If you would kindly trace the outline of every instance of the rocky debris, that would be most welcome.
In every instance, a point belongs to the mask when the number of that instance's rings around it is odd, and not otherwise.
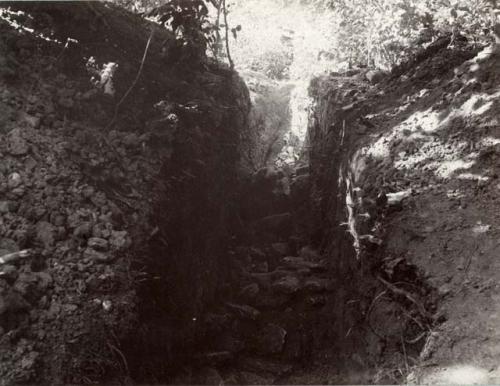
[[[316,277],[312,278],[310,278],[306,280],[305,281],[303,287],[305,291],[312,292],[322,292],[329,291],[333,290],[333,283],[329,280]]]
[[[110,245],[114,250],[121,251],[127,248],[131,245],[131,240],[128,235],[128,231],[111,231],[111,236],[109,241]]]
[[[36,226],[36,236],[38,241],[43,244],[44,248],[50,248],[55,244],[56,238],[56,229],[51,223],[44,221],[39,221]]]
[[[327,270],[327,267],[323,264],[310,261],[306,260],[301,257],[296,257],[288,256],[283,259],[284,266],[297,270],[308,269],[314,272],[323,272]]]
[[[108,241],[102,238],[96,237],[90,237],[87,243],[88,247],[94,249],[95,251],[99,251],[104,252],[102,251],[107,251],[109,247],[109,245]]]
[[[11,155],[16,156],[23,156],[28,153],[30,148],[28,142],[24,139],[22,130],[19,128],[14,128],[9,134],[6,139],[7,141],[7,150]]]
[[[90,247],[84,250],[83,257],[92,261],[103,263],[109,263],[113,261],[117,257],[112,254],[100,252]]]
[[[378,83],[382,81],[386,75],[386,74],[384,71],[380,70],[369,70],[371,71],[366,72],[365,77],[370,83],[374,84]]]
[[[272,290],[279,293],[290,294],[296,293],[301,287],[299,278],[295,276],[289,275],[281,278],[274,282],[271,286]]]

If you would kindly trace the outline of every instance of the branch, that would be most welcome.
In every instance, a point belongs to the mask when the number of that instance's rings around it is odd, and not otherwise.
[[[12,262],[21,258],[29,257],[30,256],[32,251],[29,249],[25,249],[27,250],[23,250],[7,254],[0,257],[0,265],[6,264],[10,262]]]
[[[230,53],[229,42],[229,28],[227,20],[227,15],[226,0],[222,0],[224,18],[225,26],[225,30],[226,48],[228,59],[230,66],[231,69],[234,69],[234,64],[231,57]]]
[[[129,88],[126,92],[122,97],[115,107],[115,110],[113,118],[108,124],[105,129],[105,131],[115,122],[117,117],[119,108],[135,86],[142,72],[149,48],[151,42],[154,34],[154,29],[152,29],[148,40],[145,49],[141,63],[139,69],[133,82]]]

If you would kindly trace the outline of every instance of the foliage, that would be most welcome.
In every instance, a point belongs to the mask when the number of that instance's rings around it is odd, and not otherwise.
[[[215,38],[214,31],[214,27],[210,22],[208,18],[208,9],[205,0],[172,0],[167,3],[153,9],[146,14],[151,17],[156,17],[158,22],[169,28],[173,31],[181,45],[189,48],[196,52],[205,53],[210,42],[214,42]]]
[[[224,6],[222,0],[115,0],[116,3],[130,10],[141,14],[146,17],[151,18],[171,31],[175,34],[179,47],[182,47],[184,58],[192,60],[197,58],[204,57],[208,48],[216,50],[221,46],[219,28],[219,23],[214,21],[210,14],[214,7],[219,13]]]

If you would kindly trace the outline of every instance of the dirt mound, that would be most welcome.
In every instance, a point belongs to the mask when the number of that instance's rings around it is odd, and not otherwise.
[[[183,343],[183,332],[176,328],[213,297],[224,277],[220,252],[237,228],[225,229],[235,211],[227,207],[237,193],[240,141],[249,107],[248,92],[240,79],[227,68],[209,62],[188,67],[169,33],[158,29],[152,34],[153,24],[106,3],[19,3],[3,11],[0,23],[1,73],[0,110],[0,257],[0,383],[19,382],[84,383],[125,380],[134,375],[152,380],[129,365],[134,353],[127,345],[134,341],[136,353],[155,339],[171,350]],[[147,340],[137,341],[139,321],[145,329],[154,320],[169,332],[160,339],[157,328]],[[183,294],[156,285],[159,275],[164,276]],[[220,280],[204,280],[205,286],[194,283],[207,273],[207,264]],[[179,268],[190,275],[175,276],[174,261]],[[174,366],[165,357],[163,367]],[[152,358],[144,354],[144,362]]]
[[[398,368],[392,381],[441,382],[498,382],[496,355],[497,340],[495,300],[497,275],[495,268],[497,254],[496,229],[499,136],[498,125],[498,54],[495,46],[481,50],[467,45],[450,47],[445,37],[420,54],[412,62],[397,69],[380,84],[368,88],[359,77],[349,78],[335,77],[318,79],[312,89],[318,101],[309,134],[312,147],[310,154],[316,200],[316,212],[324,214],[316,224],[316,236],[335,257],[340,271],[360,278],[355,287],[368,288],[374,275],[379,283],[372,286],[367,302],[371,306],[358,310],[371,324],[374,331],[358,333],[363,339],[383,343],[382,351],[368,349],[366,361],[376,359],[386,382],[391,380],[390,368]],[[406,306],[392,310],[386,295]],[[385,313],[384,320],[370,321],[373,313]],[[352,325],[352,316],[338,316]],[[342,285],[356,293],[345,279]],[[343,330],[348,337],[348,323]]]

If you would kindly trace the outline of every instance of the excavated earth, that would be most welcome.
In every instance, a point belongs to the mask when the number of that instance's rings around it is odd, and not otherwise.
[[[301,161],[291,169],[262,168],[276,148],[288,118],[283,105],[289,89],[279,90],[275,108],[263,102],[274,95],[268,89],[253,114],[264,121],[258,131],[249,120],[251,96],[238,74],[223,65],[205,61],[198,63],[194,52],[182,50],[168,32],[157,30],[151,35],[152,24],[111,5],[95,3],[19,4],[0,23],[0,258],[0,384],[24,383],[320,384],[337,383],[499,383],[498,360],[498,270],[500,126],[497,115],[500,80],[498,47],[452,46],[445,36],[374,84],[364,70],[336,73],[313,80],[309,91],[315,102],[311,112],[306,151]]]

